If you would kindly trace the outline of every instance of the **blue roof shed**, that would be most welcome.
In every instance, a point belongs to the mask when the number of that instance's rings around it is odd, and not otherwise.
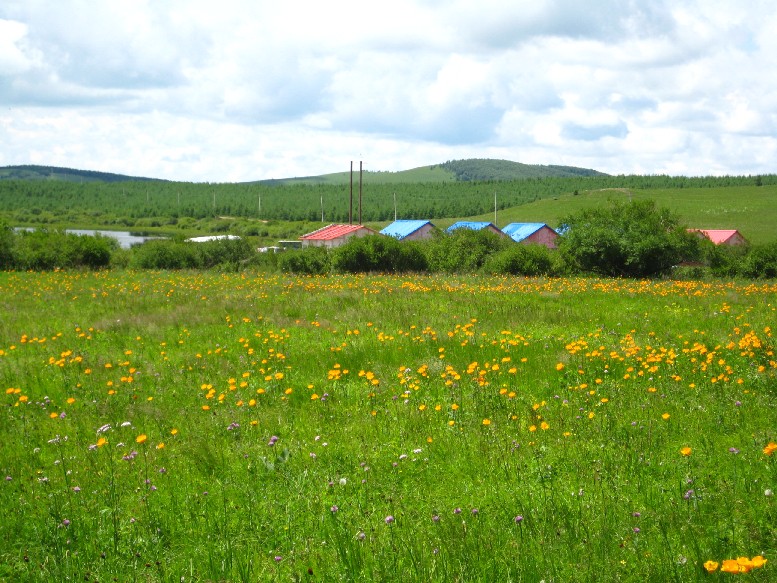
[[[429,220],[397,220],[392,223],[380,231],[381,234],[393,237],[399,240],[425,238],[434,226]]]

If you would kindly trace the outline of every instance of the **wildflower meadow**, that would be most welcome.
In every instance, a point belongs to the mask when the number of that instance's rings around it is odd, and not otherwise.
[[[0,581],[729,581],[773,581],[777,548],[777,385],[773,333],[777,304],[777,283],[460,276],[292,276],[279,274],[103,271],[99,272],[0,273],[0,507]]]

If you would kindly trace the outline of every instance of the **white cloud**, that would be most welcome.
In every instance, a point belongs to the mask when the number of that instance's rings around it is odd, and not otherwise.
[[[0,13],[0,164],[39,163],[196,181],[248,180],[344,170],[350,160],[365,159],[372,170],[397,170],[464,157],[502,157],[527,163],[580,165],[614,173],[771,173],[777,141],[777,82],[770,73],[776,48],[777,14],[766,1],[743,4],[734,0],[539,0],[505,3],[500,0],[401,0],[368,4],[354,0],[272,2],[240,0],[119,0],[97,3],[86,0],[5,0]]]

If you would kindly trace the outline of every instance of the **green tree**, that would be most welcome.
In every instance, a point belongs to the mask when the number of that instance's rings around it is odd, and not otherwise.
[[[684,261],[698,260],[699,254],[699,238],[687,230],[676,215],[665,208],[658,208],[652,199],[625,203],[613,201],[605,207],[586,209],[562,219],[562,235],[559,248],[565,260],[573,269],[607,276],[648,277],[664,274],[674,266]]]

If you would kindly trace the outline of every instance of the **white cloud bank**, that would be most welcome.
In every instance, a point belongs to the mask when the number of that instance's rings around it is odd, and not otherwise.
[[[538,164],[569,164],[613,173],[752,174],[777,173],[777,78],[773,75],[777,14],[767,0],[518,0],[396,0],[391,2],[226,0],[111,0],[5,0],[0,7],[0,165],[25,163],[64,166],[178,180],[221,182],[308,175],[347,170],[350,161],[364,160],[370,170],[399,170],[461,158],[492,157]]]

